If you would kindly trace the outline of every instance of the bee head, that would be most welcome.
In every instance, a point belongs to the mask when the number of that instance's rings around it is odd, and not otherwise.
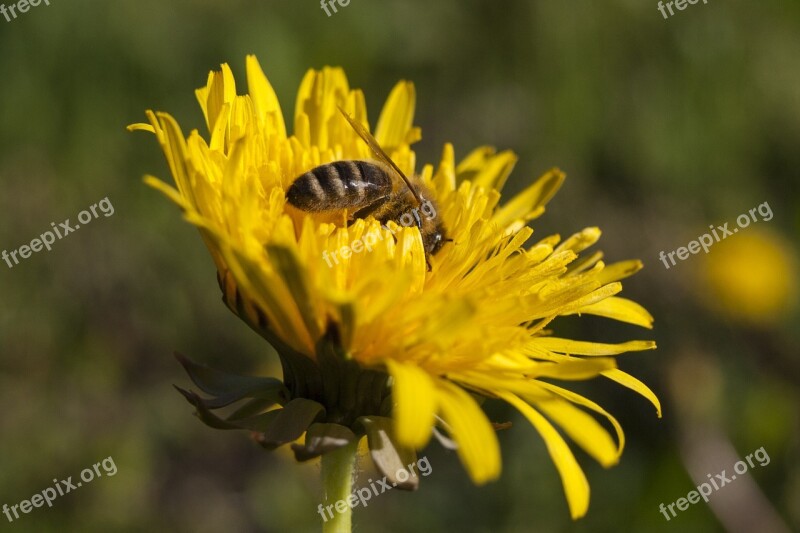
[[[443,247],[445,243],[451,241],[451,239],[446,238],[444,226],[438,221],[434,230],[423,235],[423,244],[426,254],[430,255],[434,255]]]

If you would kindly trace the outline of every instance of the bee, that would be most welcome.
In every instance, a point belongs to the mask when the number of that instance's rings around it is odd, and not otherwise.
[[[404,226],[411,226],[415,221],[421,235],[427,263],[430,256],[435,254],[449,241],[444,225],[437,216],[438,209],[429,190],[418,176],[414,175],[409,179],[382,149],[374,138],[362,125],[351,118],[342,108],[338,109],[350,125],[372,150],[378,160],[342,160],[320,165],[297,177],[288,189],[286,195],[288,203],[301,210],[312,213],[351,209],[350,220],[372,216],[382,224],[392,220]],[[421,218],[420,211],[425,215]]]

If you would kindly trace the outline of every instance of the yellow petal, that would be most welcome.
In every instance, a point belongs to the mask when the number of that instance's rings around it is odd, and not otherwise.
[[[493,147],[487,146],[482,146],[474,149],[465,156],[458,164],[455,170],[459,185],[464,180],[470,180],[487,165],[489,160],[495,155],[496,151]]]
[[[151,133],[155,133],[155,129],[151,124],[141,123],[135,123],[127,126],[127,131],[146,131]]]
[[[589,227],[571,236],[559,245],[554,251],[555,252],[566,250],[571,250],[577,254],[594,244],[598,241],[601,235],[601,231],[596,227]]]
[[[253,101],[258,115],[264,119],[269,123],[271,121],[278,135],[283,138],[287,136],[282,112],[275,91],[264,74],[262,69],[257,59],[254,55],[248,55],[246,61],[249,94]]]
[[[434,422],[437,406],[437,393],[430,375],[424,370],[412,364],[408,364],[387,360],[387,367],[393,379],[392,388],[392,397],[394,402],[393,415],[395,422],[395,433],[399,441],[410,448],[420,449],[426,445],[429,439]]]
[[[333,127],[332,117],[339,121],[341,117],[337,107],[345,104],[350,91],[348,82],[343,69],[337,67],[333,68],[325,66],[321,71],[309,70],[302,81],[298,92],[295,110],[295,131],[299,130],[298,123],[305,114],[309,124],[310,144],[322,150],[332,147],[330,133]]]
[[[549,337],[540,337],[533,340],[537,345],[548,350],[560,353],[567,354],[593,356],[604,356],[615,355],[627,352],[648,350],[657,348],[654,341],[630,341],[618,344],[607,344],[591,342],[576,341],[568,339]]]
[[[495,155],[488,159],[482,167],[471,179],[474,185],[480,186],[488,190],[492,189],[501,190],[519,158],[512,151],[506,150]]]
[[[467,299],[457,298],[443,300],[437,299],[429,306],[406,310],[403,314],[408,323],[419,323],[414,331],[407,334],[407,338],[410,343],[420,342],[438,346],[444,350],[454,341],[458,339],[461,324],[469,321],[476,313],[476,304]],[[437,320],[431,320],[431,315],[435,315]]]
[[[527,221],[540,216],[544,211],[545,204],[551,199],[561,186],[565,178],[565,174],[558,169],[553,168],[534,183],[507,203],[495,213],[492,219],[500,226],[504,227],[519,219]]]
[[[631,276],[643,268],[643,263],[638,260],[629,260],[615,263],[610,265],[606,265],[602,271],[595,277],[602,283],[608,283],[621,280]]]
[[[638,379],[618,369],[604,371],[602,375],[638,393],[648,399],[655,407],[657,411],[657,416],[661,419],[662,414],[660,401],[650,388]]]
[[[618,459],[621,455],[623,451],[625,443],[625,438],[623,430],[617,419],[597,404],[586,398],[576,393],[549,383],[543,382],[539,382],[540,386],[545,389],[561,396],[574,403],[587,408],[605,417],[611,424],[614,428],[617,435],[618,446],[616,454]]]
[[[555,428],[537,411],[518,397],[509,393],[498,391],[498,396],[519,410],[541,435],[546,445],[548,452],[560,475],[572,518],[577,519],[583,517],[588,509],[590,494],[589,484],[583,472],[567,444]]]
[[[571,310],[569,314],[575,314],[575,313],[596,315],[652,329],[653,317],[640,305],[630,300],[619,297],[611,297],[593,304],[585,306],[577,310]]]
[[[447,192],[456,190],[456,180],[454,146],[450,143],[445,143],[443,148],[439,166],[433,180],[436,185],[437,192],[442,196]]]
[[[414,84],[406,81],[400,81],[393,88],[380,114],[375,132],[375,138],[380,146],[384,148],[388,153],[405,142],[412,128],[416,97]]]
[[[586,312],[585,309],[592,308],[599,303],[609,299],[622,290],[621,284],[617,282],[611,283],[592,291],[592,292],[569,303],[564,309],[560,311],[563,314],[571,314],[575,312]]]
[[[229,126],[228,118],[230,114],[230,105],[226,103],[222,105],[218,114],[218,119],[213,124],[210,134],[210,141],[209,145],[212,150],[224,152],[226,148],[226,144],[228,140]]]
[[[577,359],[570,361],[556,363],[552,364],[544,363],[538,366],[536,371],[531,373],[531,377],[546,377],[558,379],[573,380],[581,380],[590,379],[605,371],[616,368],[616,361],[612,358],[597,358],[595,359]]]
[[[458,444],[458,454],[473,482],[479,485],[495,479],[499,476],[501,470],[500,451],[495,431],[488,421],[484,413],[471,396],[460,387],[445,381],[438,380],[438,387],[441,416],[448,425],[452,437]]]
[[[575,275],[592,270],[603,270],[604,264],[600,261],[604,255],[602,251],[595,251],[594,253],[582,257],[571,264],[569,270],[569,275]]]
[[[173,187],[167,184],[155,177],[148,175],[143,179],[147,185],[161,192],[176,204],[185,210],[190,208],[182,195]]]
[[[222,249],[224,258],[242,292],[252,297],[260,309],[266,314],[269,327],[281,338],[294,349],[313,357],[315,340],[310,336],[308,330],[304,325],[301,314],[282,280],[270,272],[265,271],[260,263],[245,255],[241,251],[234,249]]]
[[[164,113],[157,113],[156,116],[160,124],[160,128],[164,133],[163,148],[174,179],[178,189],[181,193],[189,202],[193,209],[197,207],[196,199],[193,188],[191,185],[186,157],[186,142],[179,126],[171,115]]]
[[[207,97],[207,104],[208,122],[210,130],[214,128],[220,119],[226,124],[228,118],[229,107],[224,109],[225,104],[230,104],[234,99],[236,95],[235,81],[231,70],[228,63],[221,64],[221,71],[210,73]]]
[[[559,399],[537,403],[537,407],[542,411],[578,445],[604,467],[608,468],[618,462],[617,446],[606,430],[591,416],[584,411],[575,407],[566,401]]]
[[[322,327],[319,323],[315,307],[315,300],[312,296],[306,271],[301,265],[293,251],[279,246],[267,246],[266,249],[276,273],[281,277],[289,292],[294,296],[300,316],[311,339],[318,339],[322,333]]]

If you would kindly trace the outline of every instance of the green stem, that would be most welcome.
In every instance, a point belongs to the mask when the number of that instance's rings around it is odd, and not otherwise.
[[[357,448],[357,440],[336,450],[322,455],[322,473],[324,493],[324,512],[323,533],[351,533],[351,524],[352,510],[347,503],[348,498],[351,494]],[[340,501],[344,501],[346,509],[341,513],[337,511],[336,504]],[[342,503],[338,507],[342,509]],[[328,511],[328,506],[332,506]]]

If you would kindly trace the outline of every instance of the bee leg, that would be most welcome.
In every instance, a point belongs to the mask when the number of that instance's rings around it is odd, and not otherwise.
[[[386,202],[389,197],[388,195],[380,197],[364,207],[356,211],[349,215],[348,228],[357,219],[361,218],[365,218],[374,212],[382,205]]]

